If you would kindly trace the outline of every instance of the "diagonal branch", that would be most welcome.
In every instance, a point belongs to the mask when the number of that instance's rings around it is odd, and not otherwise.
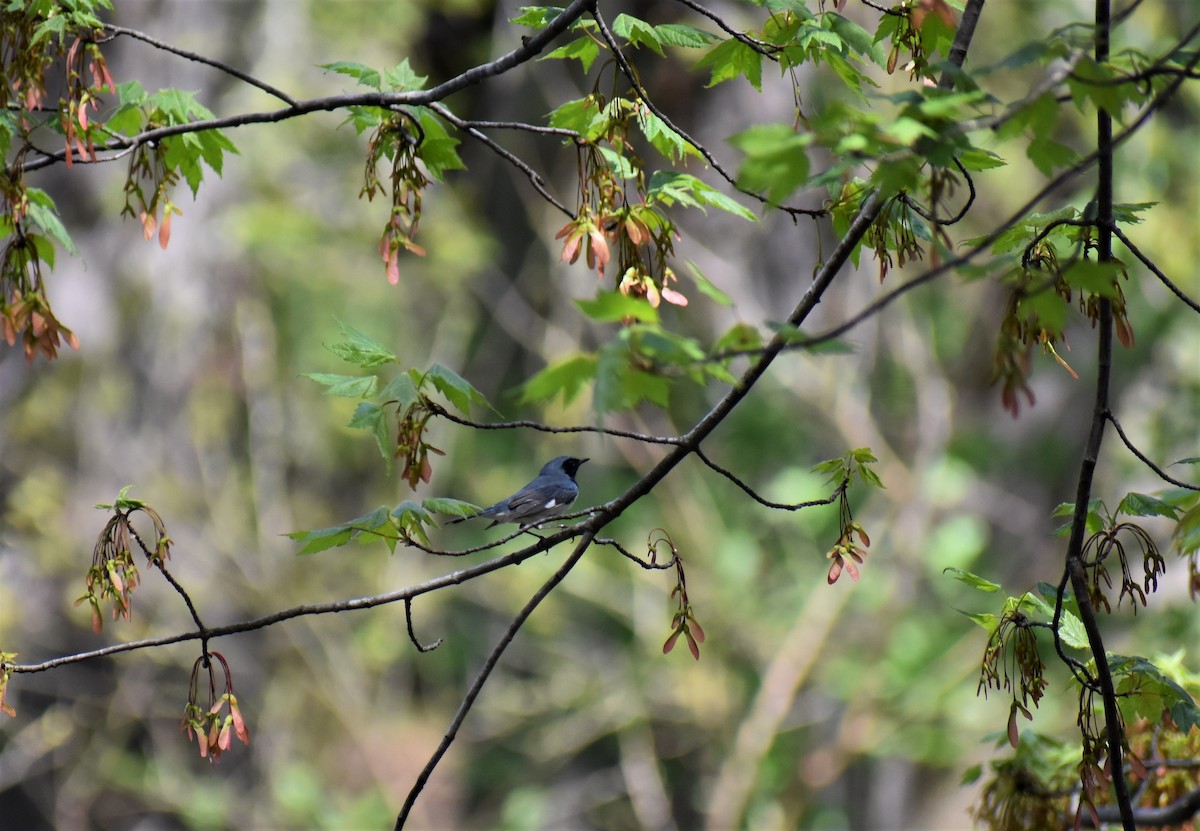
[[[395,824],[396,831],[402,831],[416,800],[425,786],[430,776],[453,742],[459,729],[498,662],[520,628],[545,597],[561,582],[580,560],[592,542],[594,532],[585,534],[564,563],[530,599],[513,620],[492,650],[463,699],[439,745],[422,770],[406,798]]]
[[[1114,224],[1111,230],[1124,246],[1173,293],[1184,303],[1194,311],[1200,312],[1200,303],[1190,297],[1163,273],[1152,260],[1141,252],[1127,236]]]
[[[1169,475],[1136,447],[1127,436],[1115,415],[1110,411],[1104,414],[1112,424],[1123,443],[1133,454],[1163,480],[1178,487],[1190,490],[1200,491],[1200,486],[1176,479]]]

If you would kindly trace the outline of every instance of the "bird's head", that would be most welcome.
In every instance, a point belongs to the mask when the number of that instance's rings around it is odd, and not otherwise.
[[[587,458],[579,458],[567,456],[559,456],[547,463],[540,472],[542,475],[562,473],[574,480],[580,466],[588,460]]]

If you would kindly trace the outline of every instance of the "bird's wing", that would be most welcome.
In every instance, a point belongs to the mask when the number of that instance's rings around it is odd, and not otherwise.
[[[573,502],[577,494],[577,488],[570,488],[555,482],[540,482],[535,481],[509,499],[505,506],[510,517],[521,517],[535,515],[544,511],[567,506]]]

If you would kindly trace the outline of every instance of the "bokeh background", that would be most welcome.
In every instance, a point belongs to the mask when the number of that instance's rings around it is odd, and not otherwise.
[[[1017,592],[1060,576],[1062,551],[1051,509],[1072,497],[1092,397],[1093,336],[1084,322],[1067,329],[1078,381],[1038,354],[1034,407],[1011,419],[988,380],[1003,291],[992,281],[949,277],[909,295],[849,334],[850,354],[786,357],[704,447],[771,499],[794,501],[827,495],[810,466],[861,445],[875,451],[886,490],[852,495],[873,543],[861,582],[826,586],[824,553],[836,536],[837,511],[770,512],[691,461],[611,527],[629,548],[641,549],[651,528],[667,528],[687,560],[689,593],[708,638],[697,663],[682,648],[665,657],[672,581],[597,547],[533,616],[512,645],[417,807],[416,829],[969,828],[973,788],[959,785],[964,769],[990,757],[1008,714],[1006,699],[975,697],[984,633],[960,611],[994,611],[995,598],[970,591],[943,571],[968,568]],[[138,223],[119,220],[124,164],[36,173],[60,207],[81,256],[60,258],[49,294],[82,346],[50,364],[0,352],[0,647],[29,661],[189,628],[180,599],[152,572],[135,596],[133,618],[93,635],[86,609],[74,607],[104,514],[93,508],[128,485],[161,513],[175,542],[173,572],[192,594],[206,623],[216,626],[302,603],[374,594],[431,578],[460,564],[382,545],[351,546],[300,559],[285,532],[330,525],[411,495],[384,467],[369,435],[346,428],[353,403],[328,397],[301,373],[349,371],[324,345],[338,340],[340,319],[387,343],[411,366],[440,362],[469,378],[505,415],[571,425],[595,420],[586,395],[569,407],[521,408],[511,389],[549,362],[612,337],[570,305],[598,288],[595,274],[560,263],[553,233],[565,221],[518,174],[475,143],[460,147],[468,168],[427,193],[420,239],[429,256],[404,260],[399,285],[388,285],[375,247],[388,207],[358,199],[366,141],[331,113],[231,131],[239,150],[193,201],[181,191],[169,249],[142,241]],[[563,556],[559,552],[417,601],[416,633],[446,643],[422,656],[408,643],[401,607],[299,619],[215,644],[229,659],[253,739],[210,766],[178,732],[195,642],[12,678],[10,697],[19,717],[0,721],[0,827],[19,829],[387,828],[494,640]],[[514,47],[516,2],[122,0],[111,20],[232,64],[300,97],[339,93],[352,83],[318,66],[342,59],[387,68],[404,59],[437,82]],[[738,321],[758,325],[787,316],[834,237],[824,224],[766,215],[759,224],[694,212],[677,249],[735,301],[718,307],[685,284],[692,305],[667,312],[671,325],[708,340]],[[1138,343],[1117,355],[1114,405],[1131,436],[1160,463],[1198,453],[1200,326],[1162,286],[1135,267],[1127,288]],[[591,457],[581,474],[581,504],[608,500],[659,459],[660,449],[618,439],[469,430],[438,422],[432,436],[446,454],[417,496],[452,496],[486,504],[525,482],[544,460],[563,453]],[[1193,88],[1119,151],[1117,200],[1159,203],[1133,237],[1192,296],[1200,295],[1196,129],[1200,98]],[[726,137],[750,124],[792,117],[789,86],[770,76],[761,96],[741,81],[712,89],[685,53],[642,64],[646,83],[675,118],[733,166]],[[588,85],[577,65],[541,61],[451,99],[460,116],[535,121]],[[192,90],[218,115],[278,105],[215,71],[125,40],[105,48],[116,80]],[[1170,560],[1167,581],[1135,626],[1126,606],[1105,623],[1113,650],[1144,654],[1188,648],[1200,634],[1179,563]],[[973,67],[999,62],[1030,33],[1091,16],[1086,3],[1015,1],[988,5],[969,59]],[[1042,180],[1017,144],[994,146],[1010,166],[976,178],[980,196],[962,238],[984,232],[1026,199]],[[497,138],[543,173],[561,200],[574,204],[575,152],[555,139],[513,132]],[[722,390],[678,387],[668,408],[607,416],[607,425],[663,433],[686,429]],[[1161,484],[1111,439],[1101,456],[1096,493],[1113,505],[1130,489],[1153,493]],[[820,305],[816,329],[843,319],[881,292],[877,266],[867,256]],[[1196,10],[1169,3],[1142,7],[1120,40],[1149,48],[1181,30]],[[1075,697],[1059,674],[1037,715],[1036,729],[1073,738]],[[803,107],[820,108],[833,92],[820,70],[800,78]],[[995,94],[1017,98],[1041,71],[1035,66],[996,78]],[[679,5],[635,1],[621,9],[658,23],[680,18]],[[1060,140],[1086,150],[1090,127],[1067,105]],[[439,529],[434,542],[452,548],[484,539],[481,527]],[[1086,203],[1092,184],[1083,179],[1041,207]],[[714,3],[736,25],[755,25],[757,9]],[[852,0],[845,13],[872,28],[876,13]]]

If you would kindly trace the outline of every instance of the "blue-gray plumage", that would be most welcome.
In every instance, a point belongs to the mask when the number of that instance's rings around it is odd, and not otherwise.
[[[559,456],[544,465],[536,478],[511,496],[485,509],[474,516],[492,518],[492,522],[488,527],[501,523],[513,522],[526,529],[562,512],[574,502],[579,491],[575,476],[580,466],[589,459],[566,456]],[[461,517],[450,522],[454,523],[476,517]]]

